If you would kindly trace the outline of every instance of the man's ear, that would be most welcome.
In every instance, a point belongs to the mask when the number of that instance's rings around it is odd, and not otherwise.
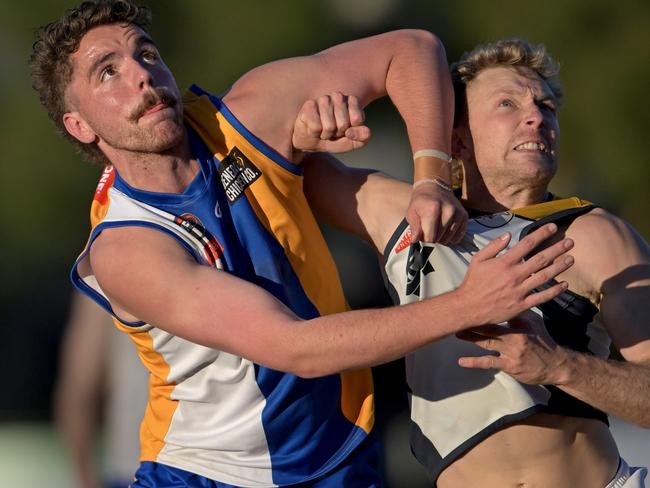
[[[452,156],[456,159],[463,161],[470,161],[473,157],[473,141],[468,128],[464,125],[460,125],[453,128],[452,135]]]
[[[92,143],[96,141],[97,135],[85,121],[78,112],[68,112],[63,115],[63,123],[68,133],[83,143]]]

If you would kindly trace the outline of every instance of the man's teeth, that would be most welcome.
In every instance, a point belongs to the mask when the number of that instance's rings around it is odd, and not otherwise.
[[[543,152],[548,152],[548,150],[544,143],[528,142],[519,145],[515,147],[515,150],[537,150]]]

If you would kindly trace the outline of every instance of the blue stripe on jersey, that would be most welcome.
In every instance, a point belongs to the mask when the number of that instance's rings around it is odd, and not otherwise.
[[[136,220],[133,221],[103,222],[95,227],[90,235],[89,242],[93,242],[104,229],[132,226],[136,226],[150,228],[160,231],[173,238],[198,261],[199,258],[191,247],[177,235],[160,225],[155,223]],[[132,327],[141,327],[147,323],[140,321],[130,322],[118,317],[115,313],[110,303],[106,298],[91,287],[80,277],[77,266],[74,265],[70,273],[70,278],[74,286],[83,293],[92,298],[110,314],[118,318],[122,324]],[[77,259],[78,262],[85,258],[90,249],[90,244]]]
[[[220,98],[216,97],[205,91],[196,85],[191,85],[190,90],[197,95],[206,95],[210,100],[232,126],[242,135],[258,150],[270,159],[292,173],[299,175],[303,175],[303,168],[292,163],[249,131],[236,117],[227,107]]]

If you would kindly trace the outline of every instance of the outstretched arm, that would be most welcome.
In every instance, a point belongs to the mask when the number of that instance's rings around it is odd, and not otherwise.
[[[245,125],[268,144],[289,159],[296,160],[293,132],[294,123],[305,100],[314,100],[319,110],[336,114],[327,99],[321,96],[338,92],[355,97],[361,107],[380,97],[388,95],[404,119],[413,152],[433,149],[415,160],[415,186],[407,215],[415,236],[430,240],[438,240],[447,233],[465,225],[466,215],[459,202],[443,186],[451,183],[451,168],[443,154],[450,154],[451,136],[453,117],[453,93],[444,49],[440,41],[430,32],[418,30],[401,30],[341,44],[314,55],[277,61],[252,70],[234,84],[223,100]],[[442,186],[432,181],[443,182]]]
[[[606,412],[646,427],[650,427],[650,324],[648,320],[648,305],[650,301],[650,250],[647,244],[624,222],[601,210],[595,210],[575,221],[567,232],[576,242],[575,252],[576,264],[570,273],[572,285],[582,289],[600,302],[600,312],[596,317],[605,327],[625,361],[607,360],[558,346],[548,333],[538,317],[533,314],[513,321],[510,329],[497,326],[480,327],[470,332],[462,332],[459,336],[501,355],[461,359],[460,364],[466,367],[499,368],[525,383],[555,385],[574,396]]]
[[[494,241],[478,254],[471,266],[466,279],[458,290],[436,298],[404,306],[378,310],[360,310],[302,320],[266,291],[233,275],[197,264],[173,239],[159,232],[144,228],[132,227],[105,230],[91,246],[90,259],[95,276],[119,315],[126,320],[142,320],[193,342],[232,353],[269,367],[303,376],[319,376],[393,360],[422,345],[475,324],[504,320],[561,292],[566,284],[560,284],[548,290],[531,294],[532,290],[571,265],[570,257],[557,258],[571,247],[572,241],[564,240],[523,263],[521,259],[556,230],[551,224],[528,236],[505,254],[496,256],[507,244],[509,236]]]

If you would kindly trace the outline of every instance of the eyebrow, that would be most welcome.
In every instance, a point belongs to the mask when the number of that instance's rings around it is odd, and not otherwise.
[[[102,65],[109,61],[116,56],[116,52],[111,51],[104,54],[98,58],[93,62],[89,68],[88,73],[88,77],[91,78],[98,68]],[[140,48],[143,44],[150,44],[156,47],[154,42],[149,36],[141,34],[143,35],[139,35],[135,42],[136,48]]]
[[[487,98],[492,98],[498,95],[503,94],[518,97],[516,96],[521,96],[522,92],[523,91],[512,88],[498,88],[488,94]],[[545,90],[540,94],[533,93],[535,102],[543,102],[549,100],[557,102],[556,97],[550,92]]]
[[[89,68],[88,72],[88,76],[90,79],[100,66],[107,62],[116,56],[116,52],[107,52],[98,58],[93,62]]]

